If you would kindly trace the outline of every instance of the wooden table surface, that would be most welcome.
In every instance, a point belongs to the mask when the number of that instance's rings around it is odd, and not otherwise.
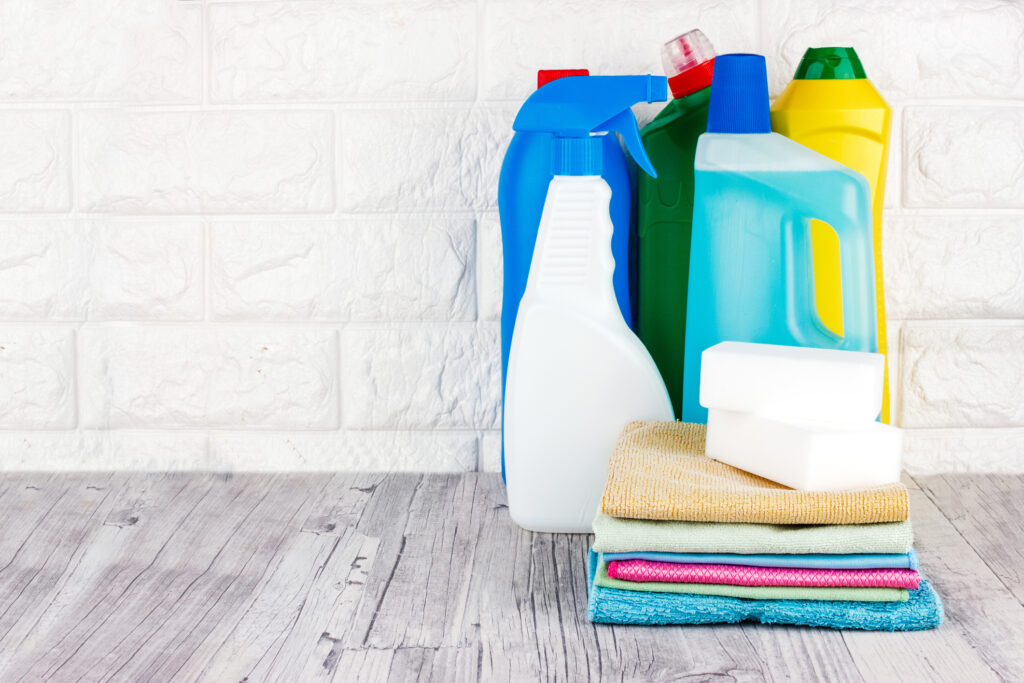
[[[396,680],[569,680],[602,679],[970,681],[1024,681],[1024,476],[938,476],[907,479],[923,572],[932,579],[946,605],[946,622],[938,630],[915,633],[863,633],[748,624],[692,627],[634,627],[593,625],[586,620],[585,535],[536,535],[518,530],[508,517],[503,486],[496,475],[324,474],[301,475],[101,474],[9,474],[0,476],[0,680]]]

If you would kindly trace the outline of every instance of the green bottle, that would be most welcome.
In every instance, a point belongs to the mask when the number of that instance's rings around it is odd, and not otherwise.
[[[674,99],[640,132],[643,144],[658,174],[657,178],[638,173],[637,214],[637,288],[636,331],[655,361],[669,392],[677,420],[681,414],[687,290],[694,187],[694,160],[698,138],[706,129],[714,56],[710,42],[698,28],[668,41],[662,48],[662,58]]]

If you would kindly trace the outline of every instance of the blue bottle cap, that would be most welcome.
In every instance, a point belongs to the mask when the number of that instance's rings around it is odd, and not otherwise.
[[[761,55],[747,54],[728,54],[716,57],[710,97],[707,132],[712,133],[747,134],[771,133],[766,66],[765,58]]]

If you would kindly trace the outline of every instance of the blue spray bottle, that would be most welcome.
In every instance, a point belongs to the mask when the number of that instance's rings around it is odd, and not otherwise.
[[[502,389],[503,403],[511,341],[520,301],[524,293],[548,186],[554,176],[553,161],[555,137],[551,132],[517,130],[505,155],[499,182],[499,211],[502,235],[504,274],[501,325],[502,357]],[[612,254],[616,264],[613,277],[615,297],[623,317],[632,330],[633,326],[628,264],[632,195],[631,180],[626,158],[615,136],[607,135],[600,138],[603,155],[602,177],[613,191],[609,211],[613,223]],[[549,87],[547,78],[573,72],[540,72],[538,79],[539,92]],[[502,475],[505,479],[504,447],[502,457]],[[571,78],[598,78],[572,74]]]
[[[518,131],[548,132],[555,136],[551,159],[552,178],[548,185],[525,291],[520,303],[510,351],[504,408],[504,436],[509,514],[517,524],[532,531],[578,533],[589,531],[603,491],[609,457],[624,426],[634,420],[672,420],[673,412],[668,393],[651,356],[625,322],[612,284],[616,263],[612,255],[613,223],[609,212],[614,192],[602,176],[607,132],[617,132],[644,173],[656,173],[643,147],[631,104],[666,99],[667,78],[650,76],[598,76],[564,78],[535,92],[521,108],[513,126]]]

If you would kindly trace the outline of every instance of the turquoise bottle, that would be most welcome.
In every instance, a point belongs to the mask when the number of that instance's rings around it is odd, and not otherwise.
[[[682,420],[706,424],[708,411],[699,404],[701,353],[723,340],[877,352],[871,199],[868,183],[862,175],[779,134],[771,133],[765,60],[762,56],[734,54],[715,58],[707,131],[698,141],[695,162],[694,210],[686,316]],[[812,218],[829,224],[839,237],[844,329],[843,337],[833,333],[820,320],[815,305],[810,225]]]

